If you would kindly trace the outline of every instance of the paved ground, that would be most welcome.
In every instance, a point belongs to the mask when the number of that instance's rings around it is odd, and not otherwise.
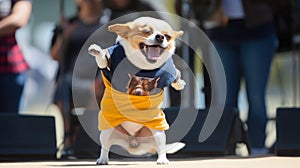
[[[109,166],[103,166],[109,168],[151,168],[155,167],[172,168],[300,168],[300,157],[286,157],[268,156],[266,157],[255,157],[249,158],[226,157],[208,158],[196,158],[174,159],[170,159],[171,163],[168,165],[156,165],[154,160],[135,160],[131,159],[117,160],[112,160]],[[0,168],[5,168],[3,167],[12,168],[47,168],[51,167],[56,168],[75,168],[96,167],[95,160],[78,160],[76,161],[49,161],[27,162],[10,162],[0,163]]]

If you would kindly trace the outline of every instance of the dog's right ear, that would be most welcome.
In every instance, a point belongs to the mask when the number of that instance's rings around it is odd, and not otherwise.
[[[128,74],[128,75],[130,79],[130,81],[133,77],[133,75],[129,73]]]
[[[115,24],[108,27],[108,29],[110,32],[114,32],[120,36],[124,38],[126,38],[128,33],[131,29],[130,23],[127,23],[123,24]]]

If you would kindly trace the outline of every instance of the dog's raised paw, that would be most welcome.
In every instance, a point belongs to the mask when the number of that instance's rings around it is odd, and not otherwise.
[[[100,56],[102,52],[102,51],[101,47],[95,44],[94,44],[90,45],[90,47],[88,49],[89,54],[91,54],[93,56]]]
[[[181,90],[184,89],[184,88],[186,84],[186,82],[184,80],[180,79],[179,80],[171,84],[172,87],[177,90]]]

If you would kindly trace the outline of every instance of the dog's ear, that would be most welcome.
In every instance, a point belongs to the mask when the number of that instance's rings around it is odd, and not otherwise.
[[[136,75],[128,73],[129,80],[127,84],[126,89],[129,89],[132,85],[136,85],[136,84],[138,81],[138,77]]]
[[[131,29],[130,23],[127,23],[123,24],[115,24],[108,27],[108,29],[110,32],[114,32],[120,36],[124,38],[125,38],[128,33]]]
[[[133,74],[128,73],[128,77],[129,75],[130,80],[134,80],[137,81],[138,80],[138,76],[137,76]]]
[[[182,36],[184,33],[183,31],[173,31],[175,38]]]
[[[132,74],[128,73],[129,79],[129,80],[126,86],[126,89],[129,89],[131,81],[132,81]]]
[[[160,78],[161,77],[156,77],[156,78],[152,80],[151,85],[150,91],[157,88],[158,82],[158,81]]]
[[[129,78],[132,79],[133,75],[129,73],[128,74]]]

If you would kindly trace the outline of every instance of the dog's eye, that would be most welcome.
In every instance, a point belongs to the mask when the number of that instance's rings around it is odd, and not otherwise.
[[[141,31],[145,34],[150,35],[152,34],[152,31],[149,29],[144,29]]]
[[[163,36],[165,36],[167,41],[169,41],[171,38],[172,37],[166,34]]]

